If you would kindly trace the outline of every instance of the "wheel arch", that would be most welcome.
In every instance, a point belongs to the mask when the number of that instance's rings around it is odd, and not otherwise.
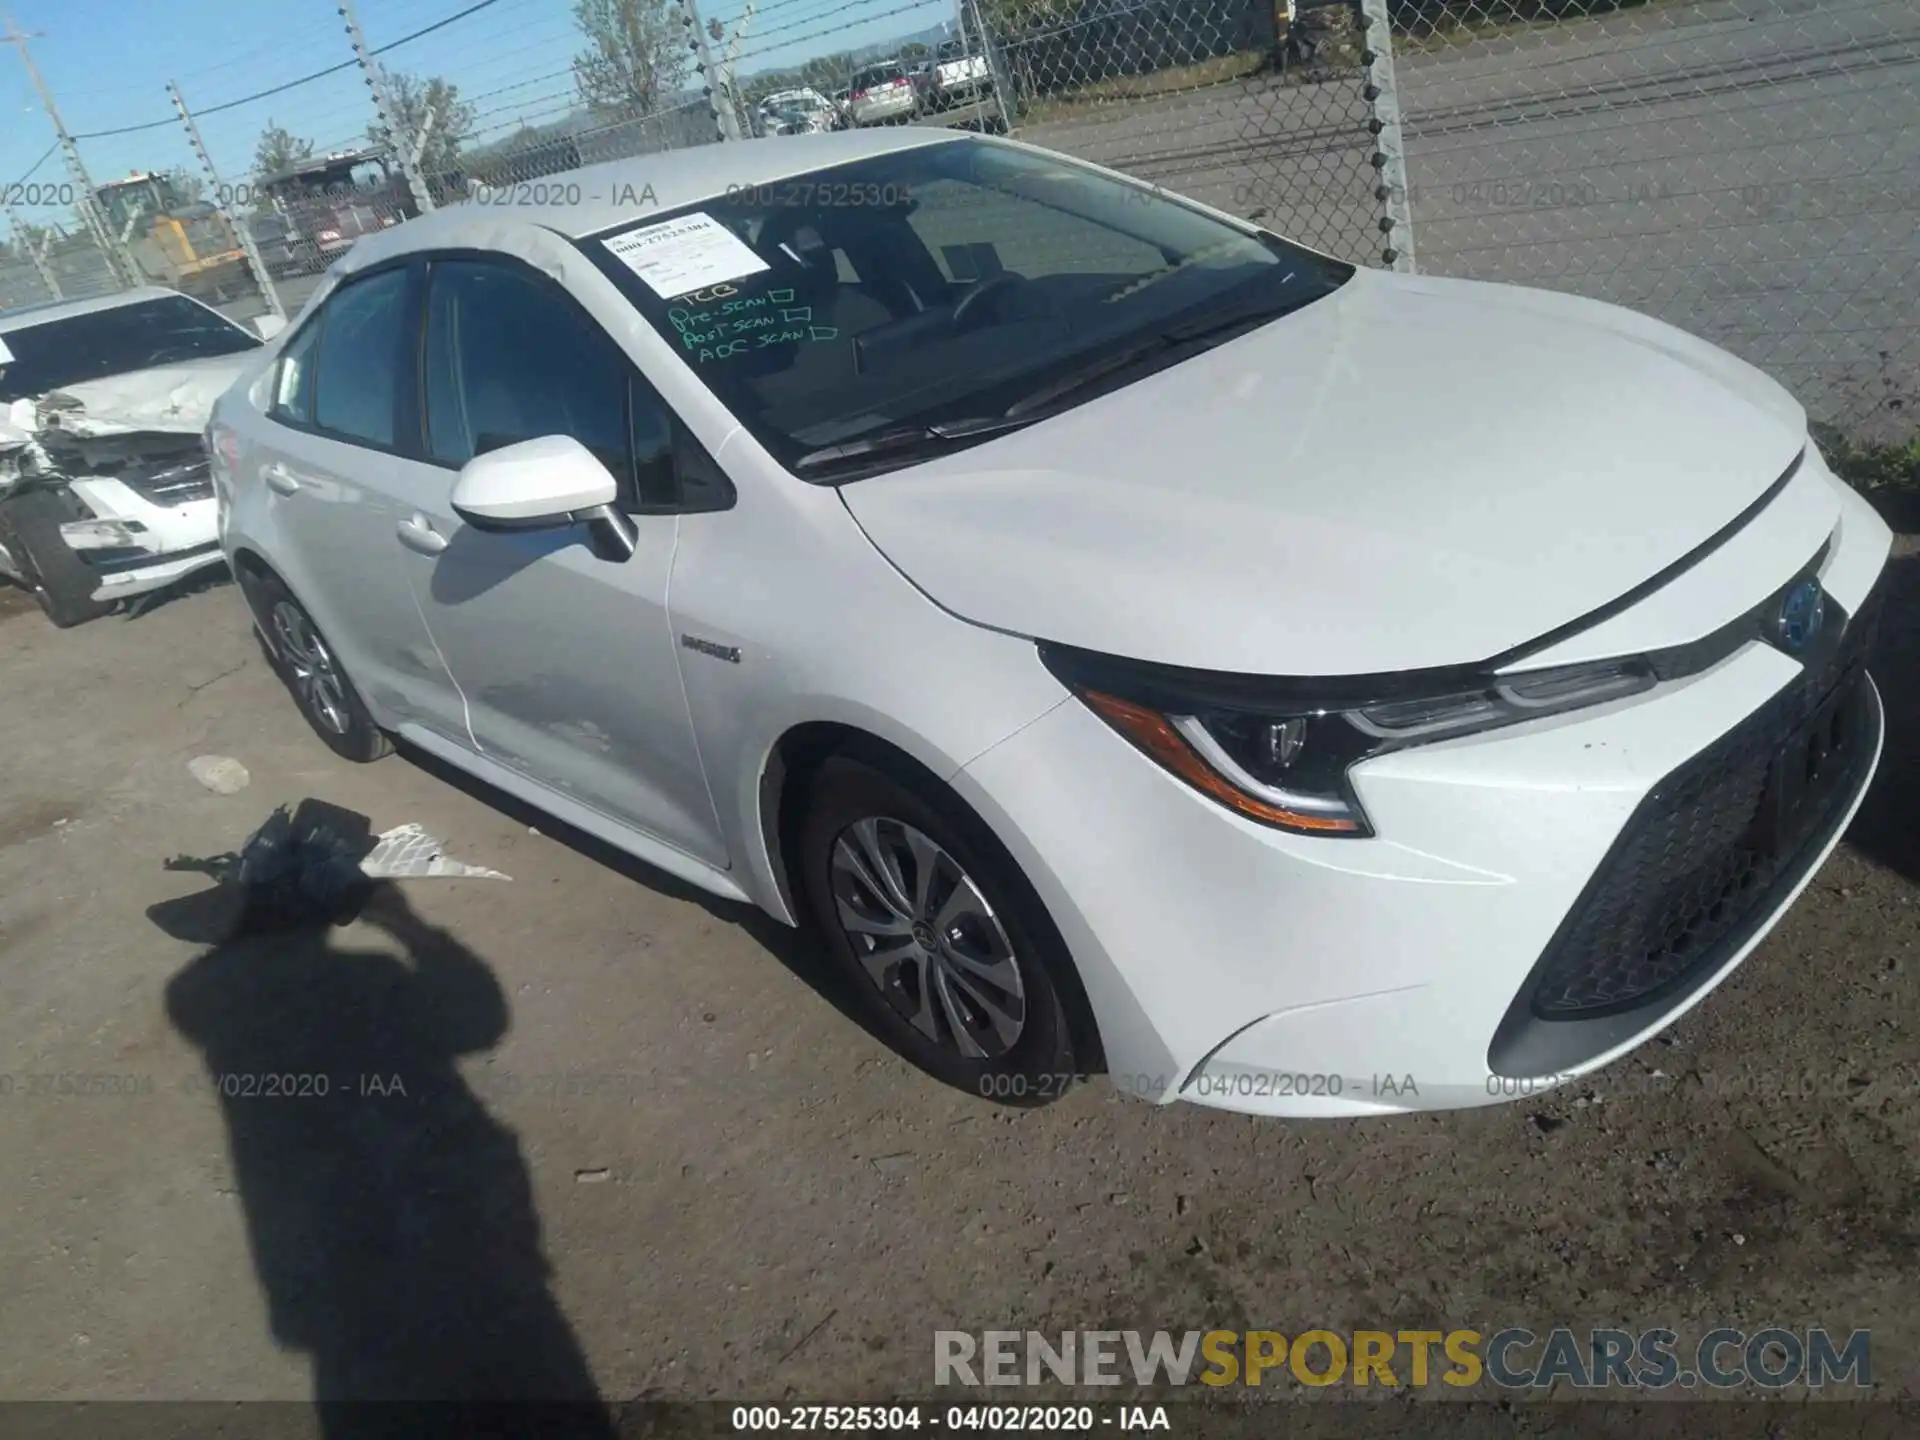
[[[773,742],[762,765],[755,793],[759,836],[764,846],[769,875],[787,920],[804,927],[811,919],[796,869],[798,833],[814,775],[832,757],[856,758],[895,778],[912,782],[943,798],[955,821],[997,848],[1010,873],[1019,878],[1029,903],[1052,931],[1060,953],[1067,957],[1068,973],[1060,978],[1073,1034],[1075,1054],[1089,1074],[1104,1070],[1104,1052],[1096,1016],[1074,957],[1047,905],[992,824],[947,781],[961,766],[948,764],[944,775],[932,756],[923,756],[872,730],[847,721],[810,720],[791,725]]]
[[[262,605],[261,582],[266,579],[292,593],[285,580],[257,550],[247,545],[239,545],[230,550],[229,563],[262,643],[275,654],[270,628],[265,622]]]

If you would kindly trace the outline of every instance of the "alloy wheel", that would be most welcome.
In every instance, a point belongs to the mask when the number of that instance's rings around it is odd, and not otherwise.
[[[868,977],[901,1016],[932,1043],[967,1060],[993,1060],[1017,1044],[1026,1022],[1026,996],[1019,966],[1005,927],[978,886],[950,853],[917,828],[896,819],[869,816],[845,827],[833,844],[829,877],[839,921]]]
[[[298,701],[311,717],[336,734],[345,735],[351,723],[341,674],[332,655],[313,628],[304,611],[291,601],[281,599],[273,606],[272,621],[279,651],[285,664]]]

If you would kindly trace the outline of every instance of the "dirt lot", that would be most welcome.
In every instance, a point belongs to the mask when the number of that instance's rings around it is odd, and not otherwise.
[[[1693,1019],[1577,1090],[1483,1112],[1333,1124],[1259,1122],[1181,1106],[1155,1110],[1093,1086],[1042,1112],[1001,1111],[920,1078],[844,1015],[801,944],[770,924],[687,891],[404,755],[364,768],[336,761],[301,724],[250,638],[237,592],[225,585],[62,634],[15,602],[0,627],[0,1066],[0,1398],[257,1398],[471,1389],[482,1375],[511,1390],[681,1397],[868,1399],[929,1392],[934,1328],[1426,1328],[1577,1325],[1871,1328],[1878,1394],[1911,1396],[1920,1382],[1920,1212],[1920,555],[1899,560],[1879,671],[1893,727],[1879,789],[1846,844],[1774,937]],[[162,862],[229,850],[277,804],[309,795],[364,812],[378,829],[413,820],[512,880],[423,880],[331,936],[202,944],[173,937],[148,912],[210,883]],[[218,1101],[207,1069],[328,1076],[331,1096]],[[237,756],[253,778],[236,796],[210,793],[186,769],[205,753]],[[33,1076],[130,1076],[125,1094],[50,1094]],[[158,912],[172,932],[195,934],[190,904]]]

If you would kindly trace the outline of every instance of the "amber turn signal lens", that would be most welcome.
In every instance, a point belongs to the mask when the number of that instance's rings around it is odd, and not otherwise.
[[[1291,830],[1318,833],[1354,834],[1360,830],[1360,823],[1348,818],[1303,812],[1278,806],[1249,795],[1223,778],[1201,757],[1159,712],[1099,691],[1082,690],[1079,696],[1091,709],[1156,763],[1224,806],[1253,820]]]

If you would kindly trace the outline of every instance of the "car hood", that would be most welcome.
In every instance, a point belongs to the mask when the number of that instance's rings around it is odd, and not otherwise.
[[[1594,611],[1668,567],[1720,531],[1780,477],[1806,443],[1805,412],[1777,383],[1716,347],[1629,311],[1551,292],[1361,270],[1333,296],[1227,344],[1033,426],[945,458],[843,486],[844,502],[875,545],[932,600],[965,619],[1013,633],[1128,657],[1220,671],[1299,676],[1373,673],[1484,660]]]
[[[215,401],[261,357],[258,349],[235,354],[164,365],[83,382],[48,394],[38,402],[41,426],[78,440],[156,432],[198,435],[209,421]]]

